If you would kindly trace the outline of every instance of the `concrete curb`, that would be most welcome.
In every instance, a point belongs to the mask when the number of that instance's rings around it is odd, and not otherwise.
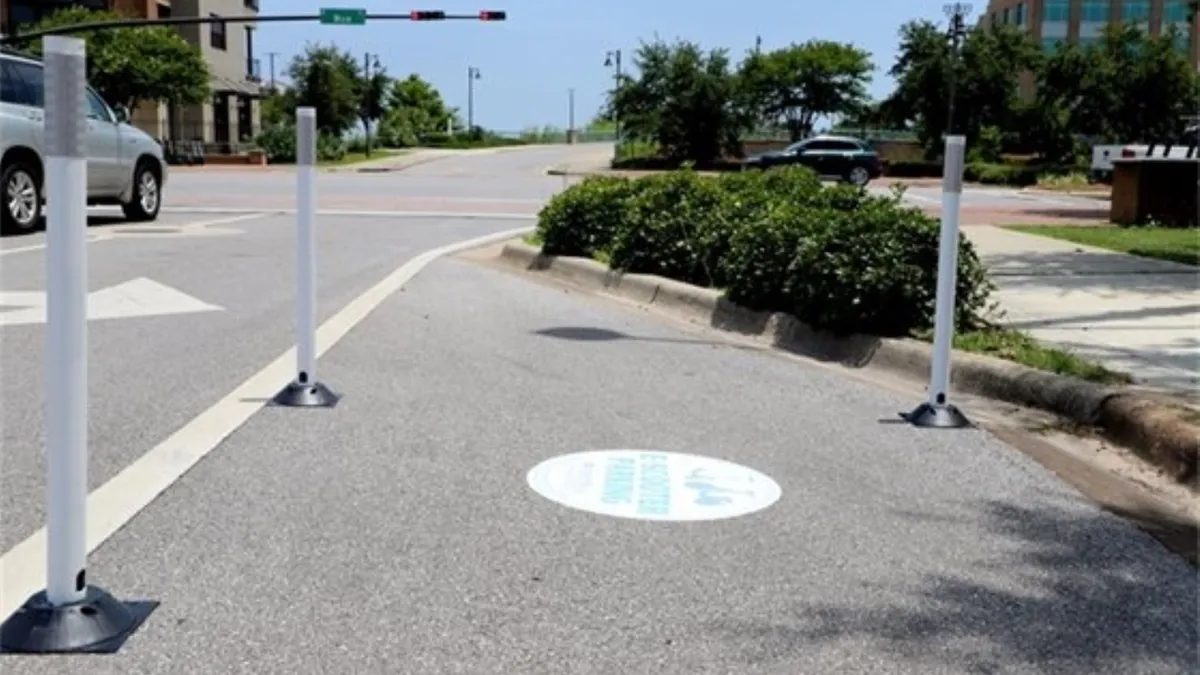
[[[1080,191],[1063,191],[1049,190],[1037,188],[1024,188],[1019,191],[1024,194],[1039,196],[1061,196],[1085,198],[1093,199],[1099,201],[1111,201],[1111,192],[1079,190]]]
[[[931,345],[920,341],[859,335],[840,338],[814,330],[788,314],[751,311],[726,300],[719,292],[652,275],[623,274],[593,260],[574,257],[549,256],[521,241],[505,244],[500,259],[527,270],[543,271],[584,287],[617,295],[641,304],[657,306],[689,320],[746,336],[767,345],[807,357],[853,368],[879,368],[920,381],[927,380],[931,366]],[[1095,427],[1160,468],[1179,483],[1196,483],[1200,446],[1200,426],[1190,424],[1165,405],[1146,395],[1038,370],[996,358],[955,351],[951,385],[957,390],[1053,413],[1078,424]]]

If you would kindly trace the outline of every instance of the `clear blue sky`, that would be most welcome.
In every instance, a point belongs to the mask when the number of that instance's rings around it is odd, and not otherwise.
[[[406,12],[412,9],[441,9],[448,12],[474,13],[482,9],[507,10],[507,22],[454,21],[423,23],[396,21],[340,27],[306,23],[261,25],[254,45],[266,78],[269,52],[277,52],[276,69],[279,75],[307,41],[332,42],[360,57],[365,52],[376,53],[390,74],[401,77],[414,72],[435,84],[450,105],[466,110],[468,66],[477,66],[483,73],[475,88],[475,123],[488,128],[509,131],[548,124],[566,128],[568,121],[568,89],[575,88],[576,122],[581,126],[597,112],[611,83],[612,71],[604,67],[606,50],[622,49],[627,68],[640,40],[685,38],[709,48],[724,47],[738,60],[760,35],[766,50],[814,38],[851,42],[872,53],[877,69],[870,93],[880,99],[893,87],[886,73],[894,61],[899,27],[908,20],[924,17],[944,23],[943,0],[860,0],[852,3],[823,0],[612,0],[597,3],[578,0],[503,0],[475,2],[457,0],[413,6],[389,0],[261,0],[262,14],[314,13],[321,7],[363,8],[370,12]],[[976,14],[986,5],[986,0],[976,0]]]

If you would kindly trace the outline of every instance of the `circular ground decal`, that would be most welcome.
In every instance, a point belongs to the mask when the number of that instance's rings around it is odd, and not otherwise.
[[[530,487],[545,498],[569,507],[607,516],[657,521],[698,521],[730,518],[748,514],[770,507],[781,495],[781,487],[769,477],[752,469],[721,460],[688,454],[642,450],[600,450],[559,456],[544,461],[529,471],[527,480]]]

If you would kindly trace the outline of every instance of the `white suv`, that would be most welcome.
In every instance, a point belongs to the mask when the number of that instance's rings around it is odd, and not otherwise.
[[[9,53],[0,53],[0,230],[8,232],[26,232],[39,227],[44,200],[42,148],[43,144],[44,96],[42,64],[38,61]],[[87,204],[120,204],[129,220],[148,221],[157,219],[167,167],[161,145],[147,134],[126,123],[128,113],[121,108],[115,112],[89,87],[86,94]]]

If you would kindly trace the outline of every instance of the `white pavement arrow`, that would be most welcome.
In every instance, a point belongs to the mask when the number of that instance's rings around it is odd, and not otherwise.
[[[118,319],[217,311],[224,308],[206,303],[177,290],[143,277],[93,292],[88,295],[87,320]],[[39,291],[0,291],[0,306],[15,306],[23,308],[10,311],[0,311],[0,326],[28,325],[41,324],[47,322],[46,293]]]

